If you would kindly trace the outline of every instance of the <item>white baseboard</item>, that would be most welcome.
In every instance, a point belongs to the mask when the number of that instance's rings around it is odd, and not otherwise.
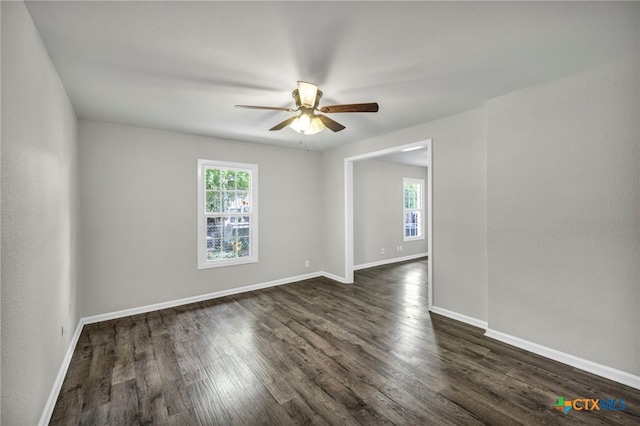
[[[85,324],[89,324],[155,311],[207,300],[233,295],[265,288],[272,287],[318,277],[325,274],[322,272],[316,272],[277,280],[230,289],[164,302],[102,314],[87,317],[83,318]]]
[[[487,322],[452,311],[442,308],[436,306],[432,306],[431,311],[437,314],[459,321],[482,329],[486,330],[488,326]]]
[[[405,261],[412,260],[428,256],[428,253],[424,252],[426,253],[421,253],[417,254],[400,257],[385,259],[380,261],[372,262],[364,264],[354,265],[353,269],[356,270],[364,269],[382,265]]]
[[[342,283],[346,283],[346,279],[337,275],[330,273],[326,272],[322,272],[322,274],[321,275],[332,280]]]
[[[629,373],[587,360],[553,349],[509,335],[504,333],[493,330],[487,328],[485,336],[551,359],[605,378],[632,387],[636,389],[640,389],[640,377]]]
[[[39,422],[38,425],[45,426],[49,424],[56,403],[65,377],[84,325],[82,317],[78,323],[70,342],[58,373],[54,382],[52,390],[47,401]]]

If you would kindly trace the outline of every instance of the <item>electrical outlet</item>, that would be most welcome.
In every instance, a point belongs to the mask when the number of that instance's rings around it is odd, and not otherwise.
[[[401,244],[399,247],[399,251],[403,251],[403,247]]]
[[[383,255],[385,254],[385,249],[383,248],[380,249],[380,254]]]
[[[304,264],[305,268],[309,268],[310,267],[310,263],[309,260],[305,260]]]

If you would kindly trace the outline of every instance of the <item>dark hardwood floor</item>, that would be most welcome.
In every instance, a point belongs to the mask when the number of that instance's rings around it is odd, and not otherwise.
[[[426,260],[418,260],[356,271],[356,284],[346,285],[320,278],[86,326],[81,335],[50,423],[56,425],[130,425],[137,424],[182,425],[418,424],[425,425],[602,424],[640,424],[640,392],[484,337],[482,330],[427,312]],[[569,411],[566,415],[553,407],[559,398],[626,399],[625,411]]]

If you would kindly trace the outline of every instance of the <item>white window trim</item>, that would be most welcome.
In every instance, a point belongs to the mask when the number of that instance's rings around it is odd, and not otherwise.
[[[425,224],[426,220],[425,213],[424,197],[425,191],[425,180],[421,179],[411,178],[403,178],[402,193],[402,229],[403,241],[408,241],[421,240],[425,239]],[[419,193],[420,208],[418,209],[405,209],[404,189],[407,183],[416,183],[420,185],[420,195]],[[419,210],[421,213],[421,220],[419,227],[420,236],[406,236],[405,217],[407,210],[412,210],[414,211]]]
[[[198,159],[197,177],[198,181],[197,210],[197,242],[198,246],[197,251],[197,269],[206,269],[258,262],[258,165],[252,164],[217,161],[213,160]],[[239,169],[251,171],[251,178],[249,191],[251,199],[249,205],[251,206],[250,249],[250,256],[241,258],[209,261],[207,259],[206,220],[207,216],[205,212],[206,189],[204,181],[204,170],[209,167],[228,169]]]

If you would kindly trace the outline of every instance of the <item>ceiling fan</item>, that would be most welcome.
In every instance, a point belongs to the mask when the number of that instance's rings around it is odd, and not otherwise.
[[[342,131],[346,127],[323,114],[317,112],[328,113],[369,112],[376,112],[380,109],[377,103],[346,104],[318,107],[322,94],[317,85],[299,80],[297,83],[298,88],[292,91],[292,95],[295,101],[296,108],[243,105],[234,105],[239,108],[273,110],[300,113],[285,120],[271,128],[270,131],[276,131],[288,126],[299,133],[310,135],[320,132],[325,128],[328,128],[334,132]]]

